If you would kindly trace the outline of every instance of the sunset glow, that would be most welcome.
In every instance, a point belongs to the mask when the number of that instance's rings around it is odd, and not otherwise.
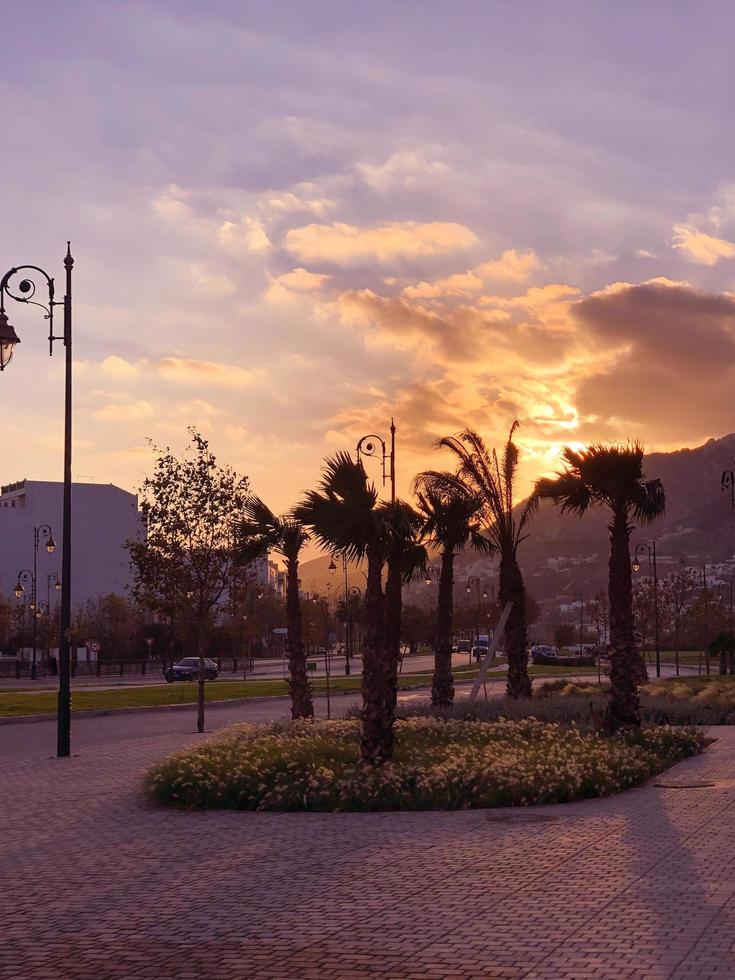
[[[374,12],[349,6],[161,3],[37,5],[7,25],[3,68],[6,129],[1,239],[14,260],[29,254],[57,264],[71,236],[76,260],[76,474],[134,489],[150,466],[146,438],[180,447],[192,423],[277,507],[285,509],[314,478],[326,453],[353,446],[365,431],[385,432],[392,415],[398,427],[398,485],[403,495],[415,470],[437,463],[432,442],[469,424],[495,443],[518,418],[524,484],[554,468],[562,444],[633,437],[655,450],[695,444],[730,431],[735,344],[735,206],[728,87],[718,73],[729,58],[724,36],[699,24],[692,7],[668,24],[657,4],[639,7],[633,35],[624,9],[593,4],[533,5],[533,17],[511,3],[465,5],[466,16],[452,23],[444,4],[378,4]],[[57,402],[63,381],[31,310],[13,315],[24,341],[16,356],[26,367],[3,377],[4,397],[24,408],[0,419],[6,478],[59,478]],[[54,149],[53,181],[42,175],[49,154],[28,137],[31,122]],[[51,60],[32,57],[41,28]]]

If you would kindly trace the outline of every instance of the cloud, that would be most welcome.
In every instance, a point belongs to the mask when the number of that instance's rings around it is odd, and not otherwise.
[[[165,191],[155,197],[152,203],[154,212],[161,217],[174,222],[188,221],[193,215],[191,207],[185,200],[188,196],[188,192],[173,183],[168,185]]]
[[[735,258],[735,244],[725,239],[714,237],[689,224],[675,224],[674,229],[675,234],[673,242],[673,247],[678,250],[695,263],[708,266],[714,266],[722,259]]]
[[[196,263],[190,263],[188,270],[191,281],[198,291],[209,295],[222,296],[233,295],[236,291],[236,286],[228,276],[220,273],[208,273],[203,267]]]
[[[539,267],[539,261],[535,253],[530,250],[520,253],[512,249],[504,251],[499,259],[487,261],[465,272],[453,274],[430,282],[422,281],[416,285],[404,287],[403,293],[406,297],[414,299],[426,299],[442,297],[467,296],[482,289],[485,283],[489,281],[516,283],[524,281]]]
[[[534,251],[529,250],[519,253],[514,248],[503,252],[499,260],[490,260],[475,267],[474,273],[485,280],[494,280],[506,282],[523,282],[535,271],[539,268],[539,260]]]
[[[321,197],[302,197],[290,191],[286,191],[279,193],[270,193],[264,199],[265,208],[275,213],[286,214],[301,212],[311,213],[323,218],[336,207],[336,202],[330,199]]]
[[[101,362],[101,369],[104,374],[117,379],[130,379],[138,377],[139,371],[136,366],[116,355],[110,355]]]
[[[578,384],[576,399],[579,413],[611,426],[626,435],[637,435],[644,430],[650,438],[685,440],[731,428],[732,389],[735,382],[735,297],[725,293],[707,293],[686,284],[657,280],[637,285],[622,285],[593,294],[571,307],[576,320],[604,350],[617,352],[613,361],[603,369],[591,370]]]
[[[109,404],[102,407],[94,413],[97,418],[107,421],[112,421],[116,422],[125,421],[137,421],[150,418],[154,415],[154,410],[152,405],[143,399],[135,402],[129,403]]]
[[[414,286],[404,287],[403,294],[410,299],[427,298],[434,298],[442,296],[465,296],[483,288],[483,280],[470,270],[470,272],[455,274],[430,282],[423,281]]]
[[[311,272],[302,267],[298,267],[287,273],[284,273],[276,277],[277,281],[287,288],[299,291],[307,291],[318,290],[328,281],[333,278],[331,275],[320,273]]]
[[[358,173],[369,187],[384,193],[396,188],[411,189],[431,184],[446,177],[448,167],[439,161],[428,159],[421,150],[402,150],[395,153],[382,164],[376,165],[359,163],[356,168]]]
[[[264,227],[259,219],[245,215],[240,223],[225,221],[219,228],[217,232],[217,238],[221,246],[227,251],[235,255],[240,254],[244,251],[254,253],[267,252],[272,246]]]
[[[173,357],[164,357],[159,361],[157,369],[160,376],[167,380],[178,382],[193,383],[200,385],[211,385],[236,387],[249,386],[255,383],[258,378],[258,373],[235,365],[224,364],[208,361],[203,361]]]
[[[432,257],[472,247],[477,243],[477,237],[467,226],[452,222],[435,222],[423,223],[408,221],[389,223],[369,229],[338,222],[331,224],[313,224],[289,230],[285,238],[285,249],[306,262],[329,262],[342,266],[348,266],[372,260],[382,263],[396,260]]]

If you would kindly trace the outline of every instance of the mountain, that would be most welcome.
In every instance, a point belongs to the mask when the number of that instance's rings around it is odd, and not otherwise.
[[[666,492],[666,514],[651,525],[633,531],[631,549],[641,542],[656,540],[659,576],[663,577],[681,564],[719,566],[720,574],[735,571],[735,516],[732,511],[730,493],[720,490],[723,470],[735,468],[735,437],[734,433],[693,448],[667,453],[650,453],[644,459],[644,470],[647,478],[661,478]],[[582,591],[589,597],[606,586],[609,539],[607,527],[608,512],[600,507],[581,518],[562,514],[551,503],[544,501],[531,524],[529,537],[520,547],[519,556],[528,591],[542,604],[547,618],[554,618],[561,604],[572,603],[574,591]],[[466,551],[456,557],[455,570],[457,594],[463,595],[468,576],[475,575],[488,583],[497,582],[497,562]],[[331,576],[328,570],[330,556],[323,556],[304,563],[300,570],[305,589],[323,592],[343,589],[342,566]],[[422,603],[433,601],[434,590],[418,582],[407,590],[406,601]],[[364,576],[356,565],[349,570],[349,583],[364,587]],[[642,561],[644,575],[647,563],[645,557]]]

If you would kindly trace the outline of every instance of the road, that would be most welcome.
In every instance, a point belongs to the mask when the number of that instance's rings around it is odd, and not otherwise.
[[[97,746],[167,735],[180,735],[183,743],[195,732],[196,706],[192,705],[184,709],[168,709],[72,718],[72,745],[75,754],[82,754]],[[55,753],[56,723],[51,716],[48,721],[0,725],[0,764],[15,761],[47,758]],[[290,701],[286,696],[232,704],[208,705],[206,715],[206,731],[211,732],[238,722],[265,722],[288,719],[290,715]],[[336,718],[360,703],[359,691],[331,696],[331,715]],[[426,687],[399,693],[399,702],[428,700],[430,689]],[[488,694],[492,697],[503,695],[505,688],[502,677],[497,677],[487,683]],[[327,717],[327,699],[318,695],[314,700],[316,716]],[[467,696],[472,682],[461,682],[457,684],[457,697]],[[665,677],[674,675],[674,666],[664,665],[662,672]],[[568,680],[595,681],[594,677],[583,675],[579,677],[569,676]]]

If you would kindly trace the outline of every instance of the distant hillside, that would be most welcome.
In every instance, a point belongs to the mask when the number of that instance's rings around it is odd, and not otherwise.
[[[722,563],[735,557],[735,520],[731,511],[729,494],[720,490],[721,471],[735,467],[735,434],[730,434],[693,449],[683,449],[670,453],[653,453],[645,457],[645,473],[648,478],[661,478],[666,491],[667,503],[666,515],[651,525],[633,532],[632,544],[656,537],[661,576],[682,562],[691,565]],[[548,602],[582,589],[589,595],[606,584],[609,542],[606,510],[596,510],[581,518],[561,514],[553,505],[545,501],[532,523],[530,537],[521,545],[520,558],[529,591],[539,600]],[[342,568],[332,576],[328,572],[330,558],[326,555],[304,563],[300,572],[304,588],[324,592],[330,585],[334,590],[342,587]],[[480,575],[483,580],[497,581],[496,562],[465,552],[456,558],[457,593],[462,594],[468,575]],[[408,589],[407,601],[430,602],[432,590],[421,583]],[[349,582],[364,587],[364,577],[360,568],[350,568]]]

